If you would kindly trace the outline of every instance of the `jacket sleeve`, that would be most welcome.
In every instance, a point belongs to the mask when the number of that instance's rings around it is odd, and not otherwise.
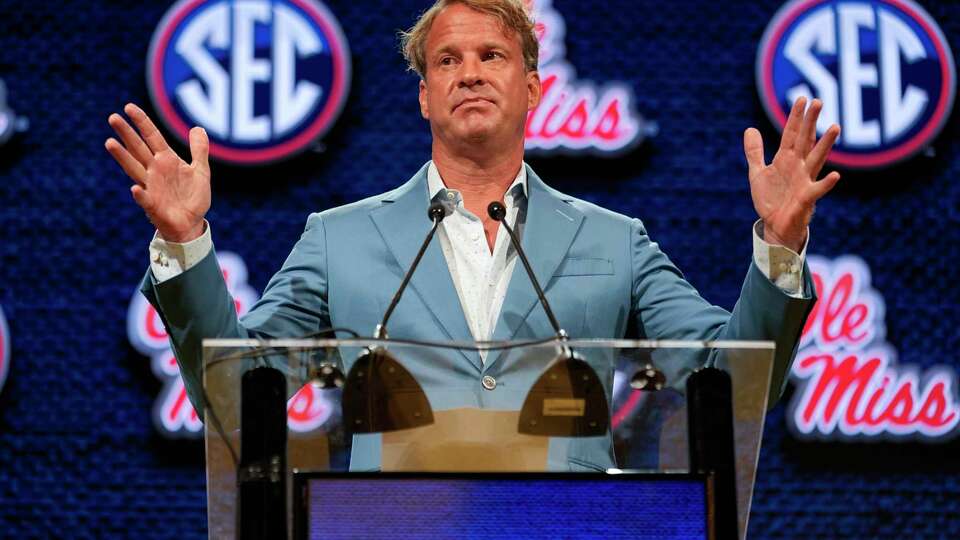
[[[324,226],[320,214],[312,214],[301,237],[279,271],[270,280],[261,298],[242,319],[238,319],[234,302],[228,291],[213,249],[197,266],[159,284],[149,268],[141,284],[141,291],[157,311],[166,328],[190,400],[198,414],[203,413],[202,386],[203,360],[202,340],[209,338],[248,338],[265,339],[302,336],[330,326],[327,300],[326,241]]]
[[[692,340],[762,340],[775,342],[776,346],[768,403],[771,408],[782,394],[805,320],[815,301],[813,284],[808,267],[803,270],[803,293],[801,298],[791,297],[776,286],[751,262],[742,288],[740,297],[731,313],[704,300],[686,280],[677,268],[648,236],[641,222],[634,219],[630,235],[630,243],[633,262],[632,303],[635,323],[641,334],[651,339]],[[678,380],[703,363],[685,362],[666,367],[668,380]]]

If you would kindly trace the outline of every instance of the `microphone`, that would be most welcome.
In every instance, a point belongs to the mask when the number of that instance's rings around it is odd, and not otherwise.
[[[559,355],[551,361],[529,391],[520,412],[518,430],[522,433],[545,436],[588,437],[604,435],[609,427],[610,415],[605,389],[593,368],[566,345],[561,345]],[[488,215],[504,227],[521,261],[559,341],[564,342],[568,340],[567,334],[560,326],[551,308],[514,231],[505,220],[506,209],[502,203],[493,200],[487,207]]]
[[[494,220],[499,222],[503,225],[509,236],[512,244],[518,255],[529,277],[541,304],[559,340],[566,341],[568,337],[566,333],[560,326],[532,269],[519,241],[512,228],[505,220],[506,213],[506,209],[503,204],[497,201],[493,201],[488,206],[488,215]]]
[[[355,361],[344,382],[341,402],[345,429],[353,433],[371,433],[401,430],[432,424],[434,420],[431,406],[421,386],[408,370],[402,366],[392,354],[381,346],[367,347]],[[433,224],[380,322],[374,330],[374,339],[387,339],[387,323],[443,219],[453,211],[439,202],[430,204],[427,215]]]
[[[434,223],[427,235],[410,267],[404,277],[390,304],[384,314],[381,323],[376,326],[374,333],[374,338],[383,339],[387,338],[386,325],[389,319],[397,305],[415,270],[418,266],[436,231],[442,221],[453,210],[448,210],[441,202],[433,202],[430,206],[427,213],[428,218]]]

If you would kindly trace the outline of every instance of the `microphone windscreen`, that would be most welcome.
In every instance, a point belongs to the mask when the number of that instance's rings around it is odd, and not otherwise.
[[[266,367],[259,367],[244,373],[241,379],[241,464],[247,464],[267,460],[273,456],[283,456],[286,452],[287,422],[286,399],[286,378],[279,370]]]
[[[452,213],[452,209],[443,204],[439,202],[433,202],[430,206],[428,210],[428,218],[432,221],[440,221]]]
[[[505,218],[506,210],[503,204],[498,201],[492,201],[488,206],[488,215],[493,219],[497,221],[501,221]]]

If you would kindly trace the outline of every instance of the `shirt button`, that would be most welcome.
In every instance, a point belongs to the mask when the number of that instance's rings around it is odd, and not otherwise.
[[[487,375],[482,377],[482,385],[485,389],[490,390],[494,390],[497,384],[496,379],[491,376]]]

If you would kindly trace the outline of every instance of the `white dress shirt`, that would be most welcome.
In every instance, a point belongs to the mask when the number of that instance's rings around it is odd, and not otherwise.
[[[427,180],[430,200],[438,200],[453,207],[453,212],[442,221],[438,232],[439,240],[469,328],[477,341],[489,340],[493,333],[516,262],[517,257],[504,228],[499,228],[493,251],[489,250],[481,219],[466,209],[459,191],[447,189],[435,165],[432,161],[428,166]],[[753,255],[755,263],[761,272],[786,294],[795,297],[802,297],[802,271],[806,250],[806,243],[799,255],[783,246],[769,244],[763,240],[762,222],[758,220],[753,227]],[[176,276],[197,264],[209,253],[213,246],[209,223],[205,222],[204,232],[198,239],[185,243],[165,242],[157,232],[149,246],[151,268],[155,279],[161,283]],[[514,181],[505,193],[506,220],[514,226],[519,237],[522,233],[527,203],[527,181],[526,166],[522,165]],[[480,359],[484,359],[486,351],[482,351]]]
[[[482,341],[490,339],[493,334],[517,258],[508,234],[504,227],[499,227],[492,253],[489,248],[485,234],[482,219],[466,209],[460,191],[446,189],[435,164],[431,162],[427,172],[428,188],[431,200],[438,200],[453,207],[453,212],[443,220],[438,232],[440,244],[461,303],[468,325],[475,340]],[[505,220],[513,226],[518,236],[522,235],[522,224],[525,220],[521,214],[526,208],[526,167],[521,166],[517,175],[504,194],[506,213]],[[485,360],[486,350],[480,352],[481,360]]]

